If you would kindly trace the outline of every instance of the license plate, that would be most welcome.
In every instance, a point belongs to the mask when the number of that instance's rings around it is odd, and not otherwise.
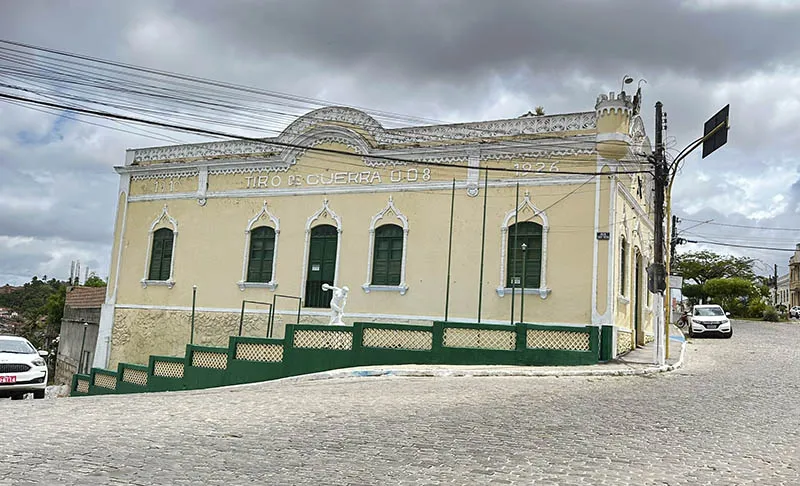
[[[705,327],[709,329],[716,329],[717,327],[717,325],[715,324],[706,324],[706,326]]]
[[[2,383],[11,384],[16,383],[16,376],[0,376],[0,383]]]

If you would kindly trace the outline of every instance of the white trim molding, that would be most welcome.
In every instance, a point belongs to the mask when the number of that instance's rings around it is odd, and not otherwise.
[[[301,287],[299,295],[304,303],[305,297],[305,290],[307,278],[308,262],[310,247],[310,235],[313,223],[321,217],[329,216],[336,223],[337,231],[337,242],[336,259],[334,275],[334,286],[338,286],[339,267],[340,261],[342,226],[342,219],[329,207],[329,200],[325,197],[322,207],[307,219],[305,230],[304,252],[301,281]]]
[[[174,265],[176,254],[176,246],[178,234],[178,223],[168,212],[168,206],[165,204],[159,216],[154,220],[150,226],[148,234],[148,243],[147,252],[145,257],[144,274],[141,283],[143,288],[150,286],[166,286],[171,289],[175,285],[174,276]],[[149,280],[149,269],[152,256],[152,249],[154,233],[157,229],[163,227],[170,227],[173,233],[172,252],[170,262],[170,272],[169,277],[166,281],[156,280]]]
[[[362,288],[366,294],[372,291],[397,291],[401,295],[405,295],[408,289],[406,278],[407,246],[409,229],[408,218],[397,209],[393,201],[393,197],[390,195],[388,201],[387,206],[372,217],[369,229],[369,246],[367,266],[367,276]],[[375,236],[375,229],[387,214],[392,215],[402,223],[403,233],[403,240],[401,270],[400,282],[398,286],[388,285],[372,285],[372,269],[374,252]]]
[[[544,211],[537,208],[531,201],[529,192],[526,190],[523,201],[518,206],[507,213],[501,225],[501,239],[500,278],[499,285],[496,290],[498,296],[504,297],[506,293],[510,294],[512,289],[505,286],[505,272],[507,264],[506,259],[506,250],[508,243],[508,229],[511,224],[513,218],[517,216],[518,222],[525,222],[532,221],[538,217],[541,221],[542,229],[542,246],[540,276],[540,283],[539,288],[527,288],[524,290],[525,294],[532,293],[538,294],[542,299],[546,299],[552,290],[546,286],[547,250],[547,246],[549,227],[548,219]],[[532,214],[531,215],[520,219],[518,215],[529,210]],[[515,291],[520,293],[520,288]]]
[[[243,256],[242,275],[241,280],[237,283],[242,292],[247,288],[267,288],[274,291],[278,285],[276,277],[279,235],[280,233],[280,220],[273,213],[269,211],[267,201],[265,200],[260,211],[248,221],[245,231],[245,240]],[[249,262],[249,254],[251,238],[251,231],[254,225],[263,219],[268,219],[272,224],[272,228],[274,231],[274,243],[271,278],[269,282],[247,282],[247,273]]]

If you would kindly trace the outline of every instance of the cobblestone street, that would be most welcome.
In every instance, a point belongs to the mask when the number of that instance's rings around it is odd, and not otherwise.
[[[278,382],[226,390],[21,401],[0,400],[0,485],[49,484],[225,485],[240,484],[532,484],[676,485],[681,484],[800,484],[800,325],[736,322],[733,339],[694,339],[687,348],[685,366],[675,372],[637,377],[357,378],[294,383]]]

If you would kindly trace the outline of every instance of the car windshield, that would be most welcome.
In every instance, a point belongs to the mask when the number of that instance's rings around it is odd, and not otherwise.
[[[36,353],[36,350],[29,344],[25,341],[20,340],[4,339],[0,338],[0,353],[25,354],[31,354]]]
[[[704,308],[694,308],[695,316],[723,316],[724,313],[721,307],[708,307]]]

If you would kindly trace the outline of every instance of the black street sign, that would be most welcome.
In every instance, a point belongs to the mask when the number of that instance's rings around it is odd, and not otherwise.
[[[712,153],[727,142],[729,125],[728,121],[729,117],[729,105],[727,105],[704,124],[704,136],[706,136],[722,123],[725,125],[717,131],[703,142],[703,147],[702,158],[704,158]]]

